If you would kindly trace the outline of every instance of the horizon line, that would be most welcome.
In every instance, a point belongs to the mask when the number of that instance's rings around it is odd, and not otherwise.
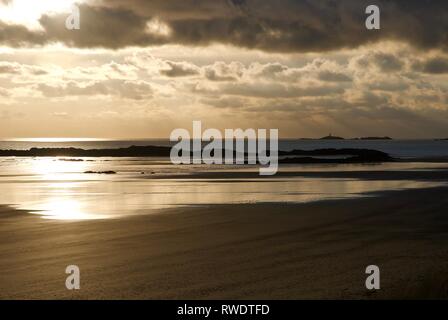
[[[165,137],[166,138],[104,138],[82,137],[35,137],[33,138],[29,137],[24,138],[0,138],[0,142],[22,142],[45,143],[54,143],[77,142],[89,142],[128,141],[149,141],[153,140],[166,141],[170,141],[170,139]],[[433,137],[431,138],[389,138],[392,140],[447,140],[447,138]],[[314,137],[290,137],[288,138],[279,138],[279,140],[326,140],[321,137],[316,138]],[[356,136],[358,137],[341,138],[344,140],[352,140],[366,138],[373,138],[372,140],[386,137],[388,136]]]

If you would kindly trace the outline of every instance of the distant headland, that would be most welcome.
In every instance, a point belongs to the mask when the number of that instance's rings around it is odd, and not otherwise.
[[[390,137],[386,136],[382,137],[364,137],[354,138],[351,140],[394,140]]]
[[[89,161],[78,158],[83,157],[170,157],[171,147],[155,146],[132,146],[127,148],[107,149],[91,149],[69,148],[32,148],[28,150],[0,150],[0,157],[75,157],[73,158],[61,158],[60,161]],[[305,150],[279,151],[279,163],[360,163],[383,162],[388,162],[397,160],[385,153],[380,151],[367,149],[347,149],[349,148],[337,149],[332,148],[328,149]],[[112,172],[97,172],[89,171],[88,173],[97,173],[112,174]],[[220,154],[225,154],[224,148]],[[243,155],[248,158],[248,153]]]
[[[336,136],[334,136],[330,133],[329,135],[324,137],[320,138],[320,140],[344,140],[344,138]]]
[[[323,137],[317,140],[393,140],[391,137],[387,136],[377,136],[359,137],[347,139],[344,138],[339,136],[335,136],[330,133],[328,136]]]

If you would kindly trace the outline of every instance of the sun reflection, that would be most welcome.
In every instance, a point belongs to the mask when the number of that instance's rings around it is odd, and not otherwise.
[[[44,219],[63,220],[88,220],[101,219],[101,216],[85,212],[80,202],[72,199],[67,199],[54,197],[49,199],[45,202],[41,204],[43,211],[34,211],[31,213],[42,215]]]
[[[40,158],[34,159],[31,163],[31,169],[32,173],[42,176],[43,179],[52,180],[63,180],[68,178],[68,174],[80,174],[86,171],[87,164],[81,159],[78,161],[66,161],[65,159],[57,158]]]
[[[32,213],[41,215],[44,219],[65,220],[81,220],[102,219],[102,216],[93,213],[86,207],[86,203],[75,198],[78,194],[77,189],[85,178],[83,174],[87,167],[86,163],[80,159],[77,160],[53,157],[41,158],[32,159],[30,168],[33,174],[39,176],[39,179],[45,181],[45,184],[40,188],[40,192],[45,192],[48,198],[41,199],[34,207]]]

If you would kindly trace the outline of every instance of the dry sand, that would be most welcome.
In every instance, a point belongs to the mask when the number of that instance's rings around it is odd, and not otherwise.
[[[381,197],[291,205],[279,204],[229,205],[174,209],[158,214],[115,220],[67,222],[45,220],[37,216],[4,207],[0,208],[0,298],[5,299],[206,299],[226,298],[230,299],[367,298],[447,298],[448,262],[448,189],[439,188],[385,193]],[[364,286],[366,265],[377,264],[381,270],[381,291],[368,292]],[[73,263],[81,268],[81,291],[68,291],[65,287],[65,267]]]

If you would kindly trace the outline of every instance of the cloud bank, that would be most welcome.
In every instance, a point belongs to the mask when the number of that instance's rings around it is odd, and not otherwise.
[[[151,0],[130,0],[125,2],[116,0],[90,1],[80,5],[82,21],[81,31],[73,32],[64,28],[67,13],[55,15],[44,15],[40,20],[43,30],[39,31],[31,31],[19,25],[10,25],[0,22],[0,43],[11,46],[38,45],[56,42],[60,42],[72,47],[85,48],[101,47],[114,49],[132,46],[151,46],[163,44],[177,44],[193,46],[201,46],[218,43],[270,52],[320,52],[345,48],[352,48],[382,40],[395,40],[405,42],[417,48],[446,50],[448,45],[448,3],[443,0],[378,0],[374,2],[381,8],[382,18],[381,31],[368,31],[363,24],[366,18],[365,9],[372,2],[364,0],[278,0],[274,1],[256,0]]]

